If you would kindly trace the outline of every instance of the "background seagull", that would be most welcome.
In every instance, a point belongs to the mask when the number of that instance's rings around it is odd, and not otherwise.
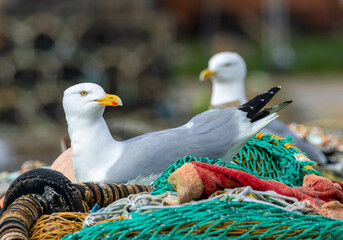
[[[211,108],[223,108],[237,106],[246,102],[245,87],[246,65],[244,59],[239,54],[232,52],[221,52],[211,57],[208,64],[208,68],[204,70],[200,73],[200,80],[203,81],[211,79],[212,83]],[[271,133],[283,137],[291,136],[296,146],[300,148],[302,151],[307,153],[310,159],[319,163],[323,164],[327,163],[327,159],[321,150],[297,137],[293,132],[289,130],[285,124],[278,120],[271,122],[265,129],[261,130],[266,133]]]
[[[273,88],[238,107],[232,108],[209,110],[195,116],[187,123],[179,127],[145,134],[125,141],[117,141],[113,139],[102,115],[106,106],[122,106],[119,96],[106,94],[101,86],[91,83],[82,83],[69,88],[64,92],[63,105],[68,125],[68,130],[71,141],[71,153],[75,177],[77,182],[95,181],[123,183],[138,178],[156,177],[168,167],[177,160],[187,155],[198,157],[221,158],[228,163],[250,138],[273,120],[278,117],[277,112],[291,102],[289,101],[273,107],[260,111],[277,92],[281,87]],[[141,179],[136,181],[142,183]]]

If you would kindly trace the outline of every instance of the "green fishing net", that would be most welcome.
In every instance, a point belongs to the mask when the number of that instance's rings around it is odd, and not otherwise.
[[[306,155],[293,145],[291,139],[284,139],[271,134],[259,133],[245,144],[245,145],[229,164],[226,165],[224,162],[219,159],[213,160],[206,158],[196,158],[191,156],[187,156],[182,159],[180,159],[170,166],[154,181],[153,185],[156,189],[151,193],[154,195],[161,194],[166,191],[175,191],[171,184],[167,180],[171,173],[184,164],[193,161],[198,161],[241,170],[248,172],[259,178],[267,180],[276,180],[291,186],[302,186],[304,176],[307,174],[315,174],[320,175],[320,172],[311,167],[316,163],[307,159]]]

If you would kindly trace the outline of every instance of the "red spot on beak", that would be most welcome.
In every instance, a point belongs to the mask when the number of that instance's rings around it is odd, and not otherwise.
[[[113,107],[114,106],[117,106],[119,104],[116,102],[112,102]]]

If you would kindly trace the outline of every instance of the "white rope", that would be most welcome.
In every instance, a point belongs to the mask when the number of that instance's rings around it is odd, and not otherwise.
[[[97,222],[112,218],[114,219],[120,216],[124,216],[125,219],[131,219],[132,217],[131,212],[149,213],[163,208],[176,208],[197,203],[208,202],[217,199],[232,201],[255,202],[260,204],[264,204],[276,207],[287,211],[296,212],[302,214],[310,210],[309,209],[305,202],[299,202],[296,198],[280,195],[273,191],[260,191],[254,190],[249,186],[245,187],[232,189],[223,189],[221,194],[214,193],[207,199],[197,201],[193,201],[179,205],[165,205],[163,200],[168,197],[177,197],[176,193],[167,192],[161,195],[153,196],[146,192],[137,194],[133,194],[126,198],[123,198],[114,202],[108,206],[97,211],[89,214],[84,221],[83,226],[91,226],[96,224]],[[254,197],[247,196],[252,193]]]

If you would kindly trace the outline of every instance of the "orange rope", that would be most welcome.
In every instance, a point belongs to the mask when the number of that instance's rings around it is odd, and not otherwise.
[[[89,213],[73,212],[62,212],[58,213],[54,213],[50,215],[42,215],[33,226],[30,232],[30,239],[35,240],[56,239],[60,239],[64,236],[70,233],[76,232],[81,230],[82,224],[84,220]]]

